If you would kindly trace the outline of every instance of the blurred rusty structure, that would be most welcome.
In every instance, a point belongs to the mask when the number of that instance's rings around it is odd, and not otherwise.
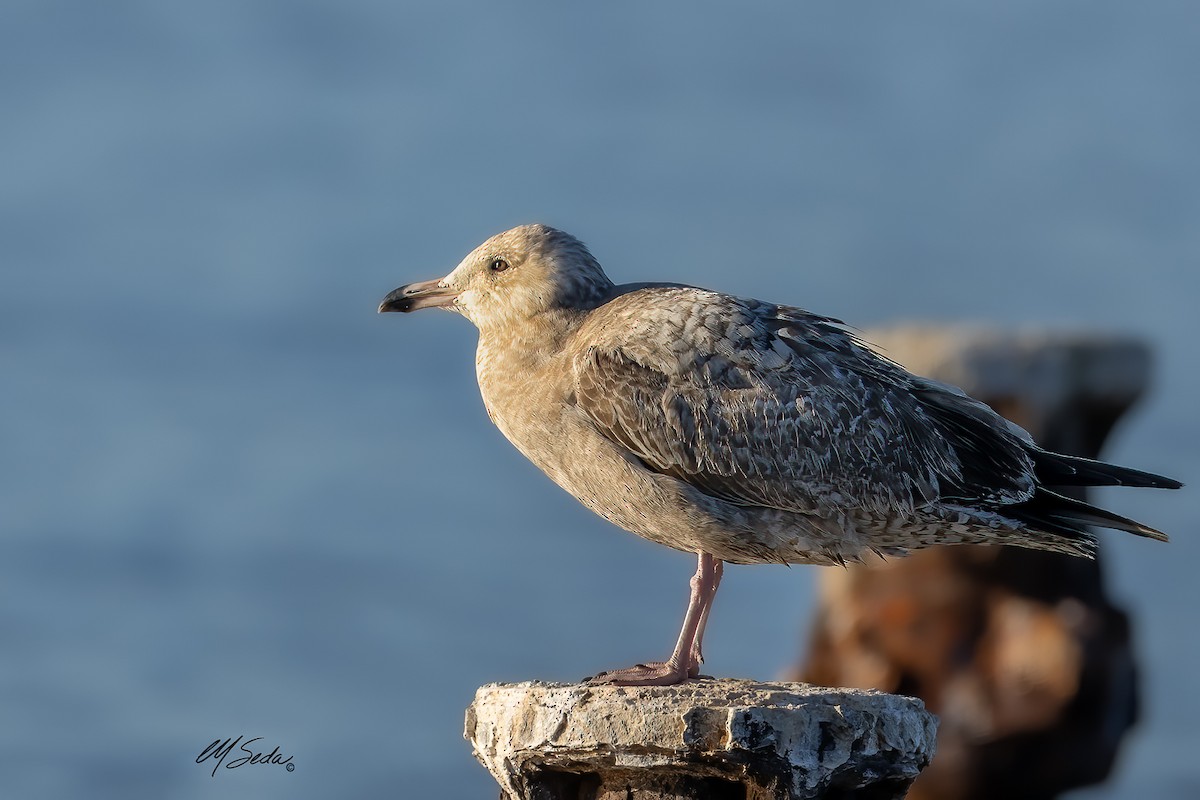
[[[1127,614],[1107,600],[1101,562],[1014,548],[958,546],[920,551],[907,558],[821,572],[820,602],[806,662],[789,677],[825,685],[869,688],[921,697],[941,721],[933,764],[916,781],[909,796],[914,800],[1045,799],[1107,778],[1123,735],[1138,715],[1137,673]],[[866,332],[865,339],[911,371],[959,386],[1029,431],[1043,447],[1072,454],[1096,458],[1115,423],[1136,401],[1148,385],[1151,355],[1141,341],[1118,337],[912,326]]]

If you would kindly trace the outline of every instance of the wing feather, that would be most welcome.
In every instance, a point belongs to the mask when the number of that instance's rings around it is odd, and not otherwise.
[[[649,469],[678,479],[727,502],[809,513],[867,512],[888,518],[946,499],[1002,504],[1026,501],[1033,492],[1032,465],[1022,439],[987,408],[953,389],[914,376],[869,350],[834,319],[812,315],[797,308],[771,305],[688,288],[654,288],[619,297],[593,314],[584,340],[590,343],[573,361],[576,404],[601,433],[624,447]]]

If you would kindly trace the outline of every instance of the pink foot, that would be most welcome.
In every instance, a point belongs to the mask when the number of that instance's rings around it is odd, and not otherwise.
[[[689,668],[674,665],[669,662],[650,662],[623,669],[603,672],[582,681],[591,685],[643,686],[668,686],[682,683],[689,679],[699,677],[699,665],[694,665]]]

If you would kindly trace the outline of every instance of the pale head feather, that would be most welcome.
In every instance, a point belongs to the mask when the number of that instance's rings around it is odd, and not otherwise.
[[[453,307],[482,330],[500,327],[523,321],[554,309],[591,309],[610,294],[613,285],[584,244],[569,234],[541,224],[518,226],[492,237],[471,252],[441,283],[459,292]],[[498,260],[508,266],[500,270],[492,268]]]

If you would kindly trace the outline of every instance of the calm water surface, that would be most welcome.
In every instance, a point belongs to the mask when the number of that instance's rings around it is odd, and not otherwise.
[[[544,220],[585,238],[616,280],[676,280],[812,308],[863,325],[914,318],[1123,331],[1143,336],[1158,354],[1154,392],[1111,438],[1110,458],[1200,484],[1196,299],[1200,294],[1200,105],[1195,101],[1200,14],[1191,3],[1008,3],[970,9],[921,2],[879,7],[621,3],[571,10],[547,3],[450,3],[428,8],[381,2],[45,2],[8,2],[0,12],[0,389],[0,795],[7,797],[175,798],[492,797],[496,790],[460,738],[463,711],[477,685],[494,680],[571,679],[666,652],[683,609],[692,558],[647,544],[592,517],[524,461],[488,423],[474,384],[471,325],[447,314],[377,317],[374,304],[396,284],[444,274],[482,238],[522,221]],[[1105,539],[1113,593],[1137,616],[1147,709],[1112,784],[1079,798],[1196,797],[1197,505],[1187,492],[1105,494],[1112,507],[1172,532],[1170,547],[1110,534]],[[709,665],[716,674],[772,678],[800,655],[816,568],[730,568],[710,629]],[[244,767],[213,776],[193,759],[212,740],[243,735],[280,748],[296,767]]]

